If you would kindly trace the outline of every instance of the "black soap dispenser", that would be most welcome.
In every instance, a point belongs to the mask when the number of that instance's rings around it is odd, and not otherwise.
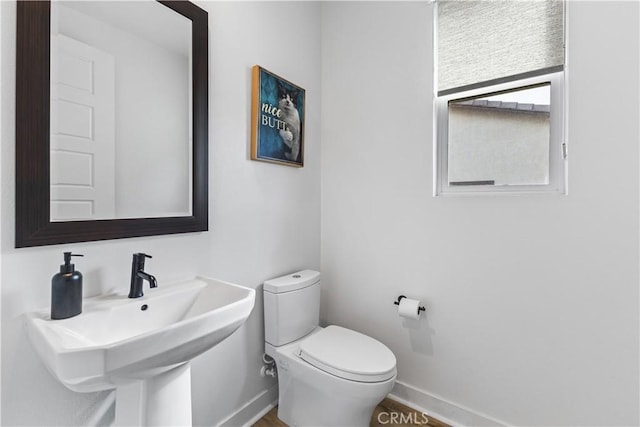
[[[60,272],[56,274],[52,277],[51,306],[51,319],[66,319],[77,315],[82,312],[82,294],[83,278],[81,273],[75,270],[74,264],[70,264],[72,256],[84,256],[77,254],[73,254],[70,252],[64,252],[64,264],[60,266]]]

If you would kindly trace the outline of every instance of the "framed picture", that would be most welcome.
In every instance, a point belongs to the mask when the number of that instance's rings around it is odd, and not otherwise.
[[[251,140],[251,159],[298,167],[303,167],[304,151],[305,90],[255,64],[252,70],[252,117]]]

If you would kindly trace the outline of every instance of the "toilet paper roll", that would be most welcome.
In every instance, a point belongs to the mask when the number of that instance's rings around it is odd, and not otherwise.
[[[399,304],[398,310],[399,316],[407,318],[416,320],[420,317],[420,313],[419,309],[420,305],[420,301],[418,300],[407,298],[402,298]]]

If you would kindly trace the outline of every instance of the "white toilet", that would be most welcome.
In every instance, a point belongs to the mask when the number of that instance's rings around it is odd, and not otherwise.
[[[368,426],[375,406],[392,390],[396,376],[396,360],[394,355],[384,344],[363,334],[337,326],[319,327],[320,283],[320,272],[305,270],[264,282],[265,352],[276,361],[279,386],[279,398],[278,417],[290,426]]]

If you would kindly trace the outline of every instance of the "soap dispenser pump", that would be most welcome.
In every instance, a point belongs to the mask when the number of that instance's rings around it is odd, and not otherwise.
[[[75,270],[75,266],[71,262],[71,256],[84,256],[79,254],[73,254],[70,252],[64,252],[64,264],[60,266],[60,272],[52,276],[51,304],[51,319],[66,319],[77,315],[82,312],[82,294],[83,278],[80,272]]]

